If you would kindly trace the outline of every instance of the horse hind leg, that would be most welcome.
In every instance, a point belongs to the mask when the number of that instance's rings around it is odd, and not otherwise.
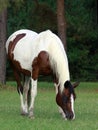
[[[17,90],[20,95],[20,91],[23,95],[23,87],[21,83],[21,77],[19,73],[15,70],[14,71],[14,76],[17,83]]]
[[[30,79],[28,76],[25,76],[25,81],[23,89],[23,98],[24,104],[22,108],[21,114],[24,115],[28,115],[28,93],[29,89]]]
[[[23,87],[21,83],[21,76],[19,72],[14,68],[14,66],[12,66],[13,68],[14,76],[17,83],[17,90],[20,96],[21,107],[21,111],[23,111],[24,107],[23,96]]]
[[[27,104],[28,104],[28,107],[30,106],[30,101],[31,101],[31,82],[30,82],[30,84],[29,84],[29,90],[28,90],[28,94],[27,94]],[[30,80],[31,81],[31,80]]]

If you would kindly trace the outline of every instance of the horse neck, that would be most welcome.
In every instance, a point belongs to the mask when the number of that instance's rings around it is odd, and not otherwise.
[[[53,33],[50,31],[48,30],[39,34],[36,42],[37,43],[41,45],[40,48],[48,52],[49,54],[49,56],[51,67],[53,71],[56,75],[56,76],[58,79],[60,86],[61,91],[63,91],[65,81],[70,80],[69,73],[68,63],[66,54],[62,43],[58,36],[57,36]]]
[[[58,49],[58,53],[55,53],[55,50],[53,50],[52,52],[51,50],[50,57],[50,63],[54,73],[55,73],[57,78],[59,82],[58,84],[60,85],[60,89],[62,93],[64,88],[64,83],[68,80],[70,80],[69,70],[67,57],[65,51],[64,53],[64,49],[63,51],[59,50]],[[55,54],[53,54],[54,52]]]
[[[63,91],[64,87],[64,83],[68,80],[70,80],[69,71],[68,65],[66,61],[65,63],[63,62],[62,64],[62,61],[59,61],[57,64],[56,72],[57,74],[56,75],[58,79],[60,87],[61,94]],[[59,65],[59,63],[60,63],[60,64]]]

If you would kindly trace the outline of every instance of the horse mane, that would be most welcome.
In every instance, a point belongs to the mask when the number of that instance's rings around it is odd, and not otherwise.
[[[46,47],[46,51],[49,53],[49,57],[50,63],[54,73],[56,74],[56,78],[57,77],[59,82],[58,85],[60,85],[60,89],[62,93],[62,90],[63,92],[64,86],[65,81],[70,80],[69,71],[68,62],[65,50],[64,51],[64,47],[61,41],[58,36],[53,33],[49,30],[45,31],[39,34],[39,37],[43,37],[43,39],[47,41],[45,41],[47,45]]]

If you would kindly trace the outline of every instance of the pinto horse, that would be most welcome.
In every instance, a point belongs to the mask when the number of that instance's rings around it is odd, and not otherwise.
[[[54,80],[54,85],[56,89],[56,101],[59,107],[59,112],[62,114],[63,118],[68,119],[70,120],[75,119],[74,106],[75,95],[74,88],[79,85],[76,83],[72,85],[70,81],[69,69],[68,64],[67,56],[62,43],[58,36],[53,33],[49,30],[44,31],[38,34],[37,33],[30,30],[23,29],[15,32],[9,37],[6,43],[6,50],[8,58],[9,59],[14,73],[15,79],[17,83],[17,89],[20,95],[21,107],[21,113],[22,115],[26,115],[28,114],[30,118],[34,118],[33,108],[34,110],[34,102],[37,92],[37,80],[40,74],[41,75],[52,75],[52,76]],[[25,75],[25,80],[24,85],[22,85],[21,80],[21,74]],[[30,102],[28,105],[28,94],[30,97]],[[31,83],[31,88],[30,85],[30,81]]]

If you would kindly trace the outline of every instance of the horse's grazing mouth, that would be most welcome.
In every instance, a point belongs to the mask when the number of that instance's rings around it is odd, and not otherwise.
[[[62,94],[60,91],[60,90],[59,86],[58,89],[56,97],[56,101],[59,106],[60,106],[60,110],[59,110],[62,115],[64,119],[72,120],[75,119],[74,106],[74,101],[76,98],[75,91],[74,93],[74,88],[75,88],[80,84],[78,82],[73,84],[72,86],[70,82],[71,81],[66,81],[64,85],[64,89]]]

